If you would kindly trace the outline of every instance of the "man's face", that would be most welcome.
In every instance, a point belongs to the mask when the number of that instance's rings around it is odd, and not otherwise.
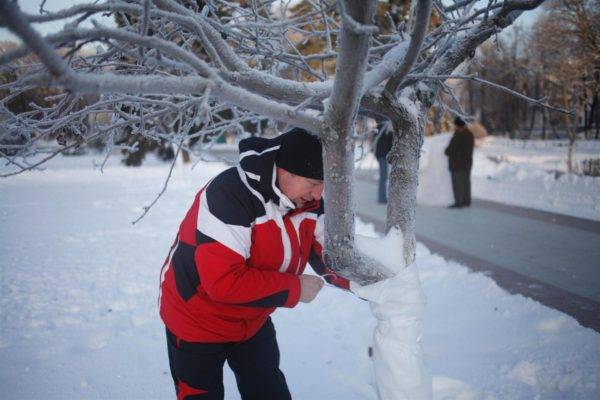
[[[280,190],[299,208],[300,208],[312,201],[317,201],[321,199],[323,191],[323,181],[299,176],[289,172],[281,168],[277,167],[277,184]]]

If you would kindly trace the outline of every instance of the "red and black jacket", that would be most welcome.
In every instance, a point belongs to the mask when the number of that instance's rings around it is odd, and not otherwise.
[[[323,227],[323,201],[312,203],[299,210],[276,186],[275,158],[279,145],[278,139],[249,138],[240,142],[240,163],[218,175],[198,193],[180,226],[176,241],[169,254],[161,275],[160,315],[169,330],[181,339],[192,342],[234,342],[246,340],[256,333],[276,307],[293,307],[299,302],[300,286],[298,275],[302,274],[308,261],[317,273],[333,284],[348,290],[349,282],[326,268],[322,261]]]

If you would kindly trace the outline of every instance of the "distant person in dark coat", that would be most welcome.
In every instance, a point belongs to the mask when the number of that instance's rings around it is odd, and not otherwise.
[[[387,203],[387,189],[388,167],[387,156],[392,146],[392,131],[389,126],[391,123],[382,121],[378,123],[378,132],[375,141],[375,153],[379,166],[378,203],[384,204]]]
[[[454,121],[455,125],[455,132],[448,146],[445,150],[445,154],[448,156],[449,168],[452,178],[452,184],[455,202],[450,208],[459,208],[469,206],[471,202],[470,175],[472,167],[472,159],[474,144],[474,136],[467,127],[465,121],[457,116]]]

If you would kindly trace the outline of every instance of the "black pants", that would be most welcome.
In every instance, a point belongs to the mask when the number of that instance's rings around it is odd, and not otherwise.
[[[290,400],[291,396],[284,376],[279,367],[279,360],[280,356],[273,324],[269,318],[261,329],[250,339],[244,342],[234,343],[193,343],[182,341],[167,329],[167,337],[168,351],[171,373],[175,384],[178,400],[220,400],[224,399],[223,376],[223,365],[226,360],[234,373],[242,400]]]
[[[461,206],[469,206],[471,202],[470,170],[465,171],[451,171],[453,192],[454,194],[455,204]]]

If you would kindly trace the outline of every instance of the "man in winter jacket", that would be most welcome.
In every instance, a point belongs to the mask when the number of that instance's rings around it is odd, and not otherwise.
[[[178,399],[224,399],[222,371],[225,360],[233,371],[243,400],[283,400],[291,398],[283,373],[279,369],[279,352],[273,325],[269,316],[277,307],[294,307],[300,302],[312,302],[324,283],[318,276],[303,274],[307,262],[329,282],[345,289],[349,289],[349,282],[326,267],[322,260],[324,238],[322,193],[323,189],[322,146],[317,138],[304,130],[297,128],[273,139],[251,138],[240,141],[240,164],[217,175],[198,193],[180,226],[178,234],[161,273],[160,315],[166,326],[169,361]]]
[[[458,208],[470,206],[471,200],[470,176],[472,167],[472,159],[474,144],[474,137],[467,127],[465,121],[459,117],[455,117],[455,131],[448,146],[445,150],[445,154],[448,156],[449,168],[452,178],[452,184],[455,202],[450,208]]]

